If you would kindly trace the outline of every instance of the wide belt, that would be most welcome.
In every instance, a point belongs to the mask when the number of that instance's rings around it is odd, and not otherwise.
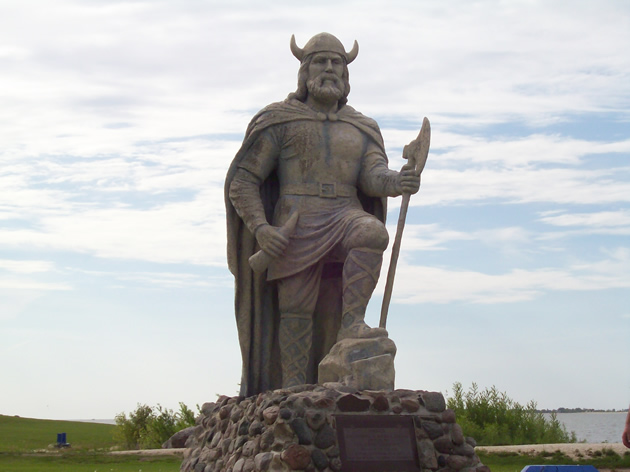
[[[356,195],[356,187],[351,185],[332,183],[311,183],[287,184],[281,187],[280,192],[281,195],[316,196],[323,198],[352,197]]]

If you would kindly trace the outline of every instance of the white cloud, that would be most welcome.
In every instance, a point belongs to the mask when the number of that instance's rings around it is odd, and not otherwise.
[[[587,266],[577,267],[573,270],[545,268],[536,270],[526,270],[516,269],[497,275],[467,270],[455,270],[442,268],[401,264],[396,271],[396,287],[393,298],[394,302],[407,304],[426,303],[449,303],[456,302],[490,304],[520,302],[536,299],[548,292],[567,291],[585,291],[604,290],[614,288],[630,288],[630,271],[627,264],[621,273],[617,270],[601,273],[586,271]],[[589,269],[604,268],[608,262],[588,265]]]
[[[556,226],[564,227],[579,226],[577,227],[586,226],[594,229],[603,228],[609,228],[626,227],[630,228],[630,211],[625,209],[616,211],[604,211],[589,213],[568,213],[552,216],[547,216],[540,219],[542,222]]]
[[[54,265],[51,261],[25,260],[14,260],[0,259],[0,268],[10,272],[27,274],[34,273],[48,272],[53,269]]]

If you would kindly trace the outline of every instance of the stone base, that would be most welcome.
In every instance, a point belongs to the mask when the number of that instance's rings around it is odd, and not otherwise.
[[[413,417],[420,468],[424,471],[490,472],[488,468],[481,464],[474,451],[475,441],[471,438],[465,438],[452,410],[447,410],[442,393],[406,390],[384,391],[357,391],[349,387],[331,388],[319,385],[306,385],[298,387],[267,392],[249,398],[220,396],[216,402],[204,404],[193,433],[188,440],[181,472],[289,472],[293,470],[341,472],[340,453],[336,435],[334,414],[377,415],[408,415]]]
[[[318,369],[318,384],[333,382],[352,387],[357,390],[393,390],[395,377],[394,358],[396,351],[396,347],[393,341],[385,336],[380,338],[345,339],[335,344],[327,355],[320,363]]]

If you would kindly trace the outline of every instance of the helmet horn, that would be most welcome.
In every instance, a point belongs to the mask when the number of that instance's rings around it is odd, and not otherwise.
[[[290,44],[290,48],[294,56],[301,62],[304,55],[304,50],[298,47],[295,39],[295,35],[293,34],[291,38]]]
[[[359,46],[358,48],[358,43],[355,39],[352,50],[348,53],[346,53],[346,57],[347,61],[348,64],[355,60],[358,54]]]

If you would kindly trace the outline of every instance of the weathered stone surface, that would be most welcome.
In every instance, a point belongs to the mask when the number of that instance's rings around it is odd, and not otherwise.
[[[240,448],[244,447],[248,440],[248,436],[240,436],[233,442],[233,447],[230,449],[230,453],[231,452]]]
[[[231,413],[230,419],[232,423],[237,423],[243,417],[244,413],[244,411],[240,408],[233,408],[232,412]]]
[[[449,437],[443,437],[437,438],[434,442],[434,446],[440,453],[447,454],[451,454],[453,451],[453,446],[452,442]]]
[[[326,450],[326,454],[329,458],[333,458],[341,456],[340,455],[340,451],[338,446],[332,446]]]
[[[242,459],[237,460],[233,467],[233,472],[241,472],[243,471],[243,467],[245,463],[245,459],[244,458],[240,458]]]
[[[253,436],[261,434],[263,431],[263,425],[260,421],[256,420],[251,423],[251,424],[248,431],[249,435]]]
[[[371,403],[369,399],[365,398],[361,398],[356,395],[352,394],[348,394],[341,397],[337,400],[337,406],[340,411],[345,412],[363,412],[367,411],[370,407]]]
[[[474,448],[477,446],[477,443],[475,439],[471,437],[466,437],[466,443],[468,444]]]
[[[256,471],[266,471],[269,467],[269,463],[270,465],[273,455],[271,452],[261,452],[255,456],[254,460],[255,466]]]
[[[450,433],[452,441],[455,446],[464,444],[465,440],[465,439],[461,426],[460,426],[456,423],[452,425],[451,429],[451,433]]]
[[[417,442],[418,455],[420,463],[421,469],[430,469],[435,470],[438,466],[437,457],[435,451],[432,441],[428,440],[422,440]]]
[[[327,456],[319,449],[313,449],[311,453],[311,459],[314,465],[318,470],[322,470],[326,468],[329,464],[329,460]]]
[[[413,413],[417,412],[420,408],[420,404],[417,400],[408,398],[405,398],[401,400],[401,405],[404,410],[408,412]]]
[[[332,471],[336,472],[340,472],[341,470],[342,464],[341,460],[337,457],[332,459],[331,460],[329,466]]]
[[[245,461],[242,472],[253,472],[255,469],[255,463],[253,459],[249,458],[248,457]]]
[[[232,439],[230,438],[225,438],[221,441],[220,446],[223,455],[225,456],[228,454],[230,447],[232,443]]]
[[[446,403],[444,398],[442,394],[438,392],[426,392],[421,394],[425,407],[430,411],[440,413],[444,411],[446,407]]]
[[[288,472],[291,470],[287,463],[282,459],[280,453],[275,453],[272,457],[272,459],[269,465],[269,472]]]
[[[297,444],[293,444],[288,447],[282,452],[281,457],[289,466],[293,470],[302,470],[306,468],[309,464],[311,460],[311,454],[309,450],[305,447]]]
[[[443,431],[441,426],[433,422],[426,421],[422,423],[422,428],[428,435],[430,439],[437,439],[443,435]]]
[[[238,435],[247,435],[249,432],[250,423],[246,420],[243,420],[238,426]]]
[[[304,445],[308,445],[312,444],[313,440],[313,435],[312,431],[309,427],[304,419],[300,418],[294,418],[289,424],[297,436],[299,444]]]
[[[350,386],[358,390],[393,390],[395,374],[393,360],[396,353],[396,346],[391,339],[384,337],[374,338],[354,339],[348,338],[342,340],[334,345],[326,357],[320,362],[318,370],[318,383],[333,382],[339,382],[345,385]]]
[[[374,411],[381,412],[388,411],[390,406],[387,397],[384,395],[378,395],[374,397],[371,407]]]
[[[310,428],[315,431],[319,430],[326,422],[326,415],[320,411],[314,410],[308,410],[305,415],[307,423]]]
[[[448,423],[455,423],[456,421],[456,415],[454,411],[450,409],[447,409],[441,414],[441,418],[443,422]]]
[[[207,416],[211,415],[214,411],[216,407],[216,403],[214,402],[207,402],[202,405],[201,410],[201,414],[205,416]]]
[[[321,449],[326,449],[336,444],[336,433],[330,425],[325,425],[317,434],[314,442],[315,446]]]
[[[450,468],[458,471],[469,465],[470,459],[466,457],[457,455],[450,455],[447,459],[447,466]]]
[[[263,417],[266,424],[273,424],[276,420],[278,416],[279,412],[279,407],[274,405],[267,408],[263,411]]]
[[[266,431],[261,435],[260,446],[262,450],[270,450],[274,442],[274,436],[273,431],[274,430],[270,429]]]
[[[195,426],[192,426],[179,431],[172,436],[167,441],[162,444],[162,448],[168,449],[171,448],[184,448],[189,437],[195,432],[196,428]]]
[[[222,406],[219,411],[219,418],[223,420],[224,419],[228,418],[232,409],[233,405],[224,405],[226,406]]]
[[[317,408],[324,409],[328,409],[332,408],[335,404],[335,402],[334,398],[328,397],[322,397],[315,400],[314,404]]]
[[[242,452],[243,456],[247,457],[254,456],[257,452],[258,444],[260,439],[258,437],[257,440],[250,440],[246,442],[243,446]]]
[[[440,396],[429,393],[400,390],[395,392],[371,391],[348,393],[346,386],[333,389],[321,386],[302,386],[297,393],[287,389],[262,394],[250,399],[224,399],[214,408],[207,408],[210,416],[200,417],[195,428],[189,438],[190,448],[185,452],[181,470],[187,472],[198,470],[214,472],[288,472],[295,470],[307,472],[339,472],[341,468],[334,418],[337,414],[372,415],[406,415],[413,418],[418,455],[423,470],[450,472],[485,472],[474,452],[472,439],[464,437],[457,423],[450,422],[449,411],[430,412],[426,405],[440,410]],[[230,415],[221,420],[228,410]],[[347,409],[360,411],[342,411]]]
[[[475,448],[470,445],[466,443],[463,443],[465,444],[455,446],[453,449],[453,454],[462,455],[462,456],[471,457],[475,455],[474,449]]]
[[[296,436],[291,428],[287,423],[283,422],[276,422],[273,427],[274,445],[273,447],[277,447],[278,445],[282,445],[293,442]]]

